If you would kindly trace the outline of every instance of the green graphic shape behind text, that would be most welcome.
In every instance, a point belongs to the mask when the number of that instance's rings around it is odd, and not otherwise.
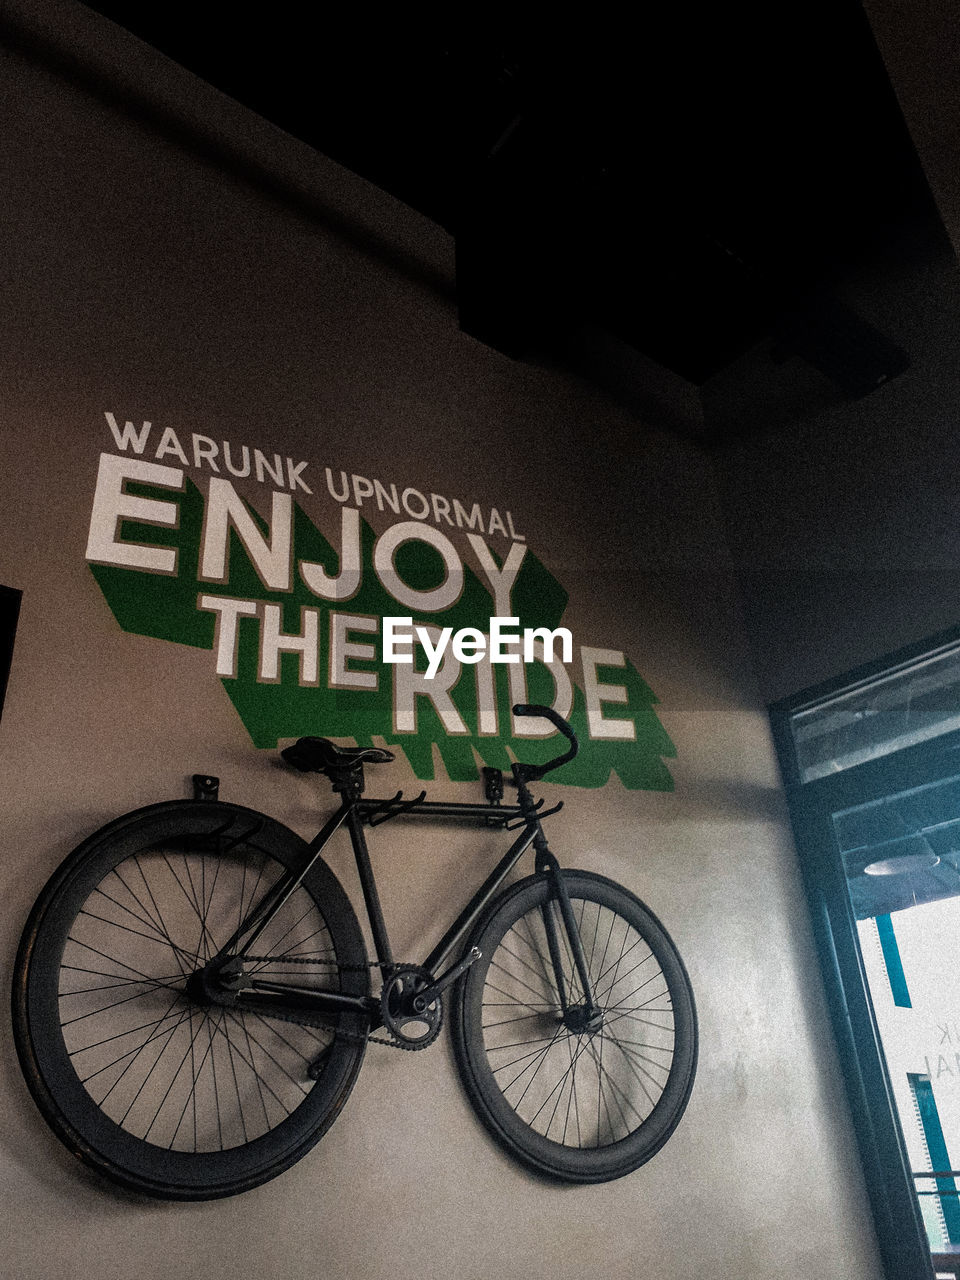
[[[351,669],[376,674],[376,689],[331,688],[327,677],[331,614],[337,612],[380,619],[408,612],[384,588],[373,568],[374,531],[362,522],[362,575],[360,589],[346,602],[327,602],[314,595],[295,572],[290,592],[266,589],[236,533],[231,528],[227,582],[203,582],[198,575],[205,498],[189,478],[178,500],[180,519],[175,530],[124,519],[119,534],[125,541],[178,548],[177,572],[169,575],[94,563],[90,568],[120,627],[127,632],[213,650],[216,616],[197,607],[201,594],[279,605],[283,634],[300,634],[303,607],[319,612],[320,682],[302,686],[298,653],[280,653],[279,681],[258,679],[260,615],[239,617],[236,675],[221,681],[256,747],[273,748],[280,740],[310,735],[353,739],[359,745],[372,745],[375,737],[403,751],[418,779],[433,779],[435,745],[451,780],[476,780],[480,764],[508,769],[512,758],[540,763],[560,753],[563,740],[555,734],[544,740],[513,735],[507,667],[493,665],[498,734],[479,734],[478,668],[465,664],[449,695],[468,732],[449,733],[429,696],[416,696],[416,731],[397,733],[394,723],[394,665],[352,657]],[[657,698],[630,661],[624,666],[597,668],[598,680],[626,688],[627,703],[604,709],[609,718],[633,719],[635,740],[590,738],[584,690],[574,683],[570,721],[581,743],[579,757],[552,776],[558,782],[592,788],[604,785],[614,772],[628,789],[673,790],[672,778],[663,760],[677,754],[654,710]],[[511,592],[511,608],[521,627],[559,627],[566,607],[567,593],[529,549],[524,557]],[[463,590],[457,602],[441,613],[417,615],[415,624],[488,631],[495,601],[485,582],[465,564]],[[443,580],[445,569],[438,551],[414,539],[399,546],[394,565],[401,578],[414,590],[430,590]],[[296,559],[321,564],[331,576],[339,572],[337,553],[300,507],[294,505],[293,543]],[[554,678],[544,663],[524,664],[528,702],[552,704],[556,695]],[[170,501],[170,492],[130,483],[129,492]],[[379,635],[358,634],[356,639],[379,647]],[[426,669],[425,656],[415,648],[418,671]],[[266,537],[266,522],[248,508]]]

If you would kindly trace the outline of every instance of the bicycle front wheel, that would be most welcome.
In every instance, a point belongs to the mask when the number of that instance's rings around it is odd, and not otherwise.
[[[563,871],[583,950],[593,999],[593,1010],[586,1000],[549,878],[540,874],[521,881],[495,902],[471,940],[483,953],[460,984],[454,1021],[454,1046],[459,1070],[469,1097],[485,1127],[512,1156],[543,1175],[570,1182],[599,1182],[619,1178],[635,1169],[657,1152],[677,1126],[691,1092],[697,1058],[697,1026],[692,990],[679,954],[660,923],[638,899],[614,882],[586,871]],[[545,923],[546,913],[552,914],[559,946],[565,1003],[561,1001]]]
[[[226,944],[250,911],[282,876],[306,865],[308,846],[290,830],[252,810],[215,802],[173,801],[128,814],[94,834],[70,855],[42,893],[25,928],[16,963],[13,998],[15,1040],[25,1077],[36,1102],[57,1136],[86,1163],[127,1188],[166,1198],[203,1199],[232,1195],[273,1178],[300,1158],[325,1132],[348,1097],[363,1058],[365,1023],[357,1014],[332,1015],[309,1025],[204,1000],[193,975]],[[362,935],[350,903],[332,873],[319,861],[256,940],[254,970],[264,978],[364,995],[370,986]]]

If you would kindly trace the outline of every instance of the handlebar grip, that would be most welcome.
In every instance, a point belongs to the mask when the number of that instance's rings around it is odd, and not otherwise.
[[[570,742],[570,750],[541,766],[524,765],[523,768],[531,779],[540,777],[555,768],[575,758],[579,750],[579,744],[571,725],[552,708],[536,704],[515,704],[512,709],[516,716],[540,716],[551,722]]]
[[[550,721],[572,743],[578,743],[571,725],[551,707],[535,704],[515,704],[512,709],[515,715],[522,716],[540,716]]]

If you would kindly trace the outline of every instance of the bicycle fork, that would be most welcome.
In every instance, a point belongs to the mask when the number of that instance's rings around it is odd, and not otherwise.
[[[578,1032],[598,1030],[602,1023],[602,1012],[594,1002],[585,955],[570,899],[556,858],[546,849],[537,849],[536,871],[548,877],[552,888],[552,896],[542,906],[541,911],[563,1019],[571,1030]],[[582,1000],[571,1005],[564,976],[563,957],[554,906],[558,907],[567,943],[582,993]]]
[[[549,849],[535,804],[523,778],[517,777],[520,806],[526,819],[534,828],[535,871],[548,879],[552,891],[541,912],[563,1020],[572,1031],[597,1031],[602,1023],[602,1012],[595,1004],[585,955],[570,899],[558,861]],[[583,1000],[571,1004],[564,974],[564,956],[554,906],[558,907],[568,950],[580,987]]]

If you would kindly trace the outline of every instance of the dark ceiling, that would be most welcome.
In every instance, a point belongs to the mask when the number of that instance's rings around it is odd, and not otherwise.
[[[935,220],[931,199],[864,14],[853,0],[686,9],[667,19],[638,6],[612,14],[553,20],[535,32],[485,12],[482,22],[463,11],[457,24],[398,22],[371,13],[348,29],[326,26],[327,8],[281,0],[259,7],[165,0],[90,4],[220,89],[447,228],[456,238],[458,304],[464,330],[519,359],[560,349],[584,325],[602,330],[699,388],[761,341],[780,360],[793,355],[811,363],[846,397],[861,396],[907,367],[909,356],[837,301],[833,287],[852,269],[871,262],[915,223]]]

